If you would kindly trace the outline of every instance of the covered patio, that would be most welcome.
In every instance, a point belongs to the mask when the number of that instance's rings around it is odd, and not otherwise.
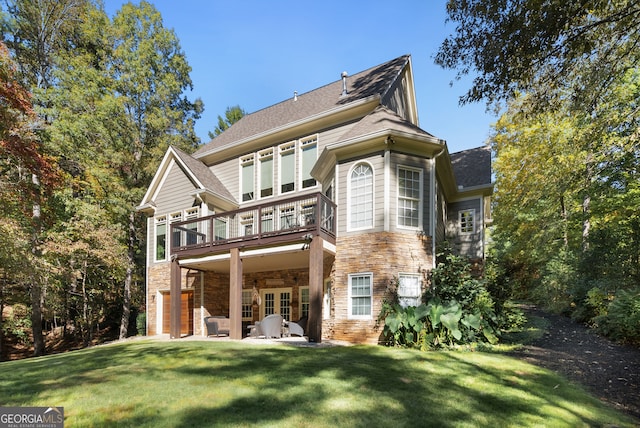
[[[246,320],[246,301],[243,309],[243,293],[250,287],[258,301],[260,319],[272,313],[281,313],[289,321],[295,321],[291,317],[300,313],[285,302],[281,308],[276,294],[285,289],[293,291],[293,297],[299,299],[301,289],[308,287],[308,320],[305,334],[310,342],[322,342],[322,308],[325,273],[325,266],[330,266],[335,255],[335,204],[323,195],[318,193],[234,211],[221,213],[172,224],[170,303],[170,322],[169,335],[172,339],[181,337],[181,300],[183,270],[214,273],[228,279],[228,284],[204,283],[203,287],[228,287],[229,338],[237,340],[242,339],[247,332],[243,325],[243,314]],[[279,274],[277,282],[268,279],[271,272]]]

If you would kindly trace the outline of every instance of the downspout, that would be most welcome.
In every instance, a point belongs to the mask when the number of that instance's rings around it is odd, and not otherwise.
[[[430,231],[432,239],[432,268],[436,268],[436,217],[438,212],[438,208],[436,204],[436,159],[445,152],[447,148],[445,140],[440,140],[444,147],[435,156],[431,158],[431,168],[430,175],[431,173],[430,188],[431,186],[430,193],[431,202],[430,204],[433,210],[430,219]]]

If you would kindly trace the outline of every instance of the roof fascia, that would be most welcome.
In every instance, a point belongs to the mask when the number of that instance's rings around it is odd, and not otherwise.
[[[303,132],[299,131],[304,128],[322,129],[333,124],[349,121],[359,117],[363,117],[380,104],[380,95],[373,95],[323,112],[252,136],[218,148],[200,154],[197,158],[207,164],[216,156],[216,161],[232,158],[267,145],[288,140]],[[335,119],[339,117],[339,122]]]
[[[203,189],[198,189],[192,192],[190,195],[201,200],[203,202],[214,206],[219,208],[224,211],[231,211],[236,209],[239,207],[236,202],[223,197],[217,194],[206,188],[201,188]]]
[[[419,127],[419,118],[418,111],[417,102],[415,94],[415,88],[412,67],[412,61],[411,56],[409,56],[405,69],[406,76],[408,104],[409,104],[410,121]]]

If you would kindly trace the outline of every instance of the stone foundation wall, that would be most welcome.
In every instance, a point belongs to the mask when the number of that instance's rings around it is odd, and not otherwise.
[[[382,232],[341,237],[337,238],[337,251],[331,278],[332,282],[331,297],[331,319],[323,321],[323,338],[338,340],[354,343],[378,343],[382,330],[382,325],[377,329],[376,322],[387,287],[398,273],[417,273],[423,275],[423,285],[432,266],[431,237],[409,233],[405,234]],[[348,315],[348,274],[363,273],[373,273],[373,298],[371,320],[351,320]]]

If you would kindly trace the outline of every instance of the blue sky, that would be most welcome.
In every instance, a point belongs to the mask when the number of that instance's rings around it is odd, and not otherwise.
[[[454,31],[454,26],[446,22],[445,0],[348,1],[259,0],[156,0],[151,2],[162,14],[164,26],[173,29],[192,69],[193,92],[187,94],[190,99],[202,98],[206,110],[196,125],[196,132],[204,144],[208,139],[207,133],[215,128],[218,114],[223,116],[227,106],[239,105],[249,113],[272,105],[292,96],[295,90],[300,94],[339,79],[342,71],[353,74],[405,54],[411,53],[420,124],[421,128],[447,141],[450,153],[479,146],[486,142],[496,117],[486,113],[484,103],[459,107],[458,98],[469,88],[469,81],[455,81],[455,71],[442,69],[432,61],[443,39]],[[104,0],[106,12],[111,16],[126,2],[119,0]]]

